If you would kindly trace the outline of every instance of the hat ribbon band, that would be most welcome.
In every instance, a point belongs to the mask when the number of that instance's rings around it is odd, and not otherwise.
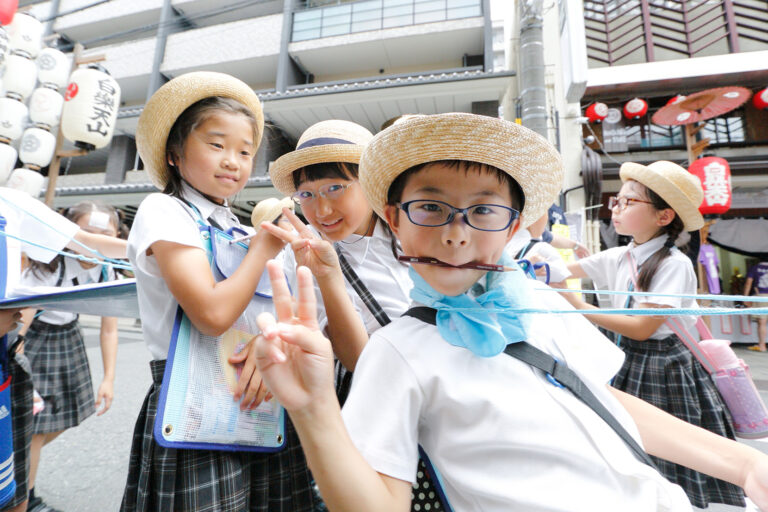
[[[335,144],[349,144],[354,145],[355,143],[343,139],[327,137],[317,138],[308,140],[303,143],[297,147],[297,150],[312,147],[324,145]]]

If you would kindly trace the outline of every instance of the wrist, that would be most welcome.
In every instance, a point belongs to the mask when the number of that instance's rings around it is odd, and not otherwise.
[[[580,247],[580,243],[579,242],[575,242],[571,249],[575,251],[576,250]]]

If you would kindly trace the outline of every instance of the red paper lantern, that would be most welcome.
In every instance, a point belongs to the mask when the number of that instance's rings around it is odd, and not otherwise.
[[[0,25],[8,25],[13,21],[14,15],[17,9],[18,5],[18,0],[0,0]]]
[[[764,110],[768,110],[768,87],[767,87],[755,93],[753,97],[753,104],[757,109]]]
[[[646,114],[648,110],[648,106],[647,102],[639,98],[633,98],[624,105],[623,112],[624,116],[628,119],[638,119]]]
[[[599,102],[595,102],[588,106],[585,112],[585,116],[589,119],[589,123],[590,122],[600,123],[607,116],[608,112],[608,108],[606,104]]]
[[[675,104],[685,99],[686,97],[687,96],[683,95],[678,94],[667,101],[665,105],[668,105]]]
[[[698,177],[701,182],[704,193],[704,197],[699,209],[702,214],[722,214],[730,209],[732,197],[731,180],[731,175],[729,165],[725,159],[718,157],[706,157],[694,161],[689,167],[688,171]]]

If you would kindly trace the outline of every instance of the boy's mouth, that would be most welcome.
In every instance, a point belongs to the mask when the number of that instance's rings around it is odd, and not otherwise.
[[[478,262],[469,262],[456,265],[444,262],[436,258],[400,255],[397,259],[400,261],[413,264],[425,264],[458,269],[472,269],[490,271],[497,271],[501,272],[508,271],[514,271],[515,268],[502,265]]]

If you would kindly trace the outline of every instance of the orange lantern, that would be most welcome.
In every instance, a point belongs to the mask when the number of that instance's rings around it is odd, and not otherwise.
[[[755,93],[753,97],[753,104],[757,109],[764,110],[768,110],[768,87],[767,87]]]
[[[606,104],[599,102],[595,102],[588,106],[585,112],[585,116],[589,119],[589,123],[590,122],[600,123],[607,116],[608,112],[608,108]]]
[[[639,98],[634,98],[625,104],[623,108],[623,112],[624,116],[628,119],[638,119],[646,114],[648,110],[648,106],[647,102]]]
[[[96,65],[91,65],[87,68],[81,68],[74,71],[70,77],[61,118],[61,130],[63,135],[78,147],[89,150],[105,147],[110,142],[114,129],[120,102],[120,88],[116,81],[109,75],[103,67]]]
[[[731,206],[732,195],[731,180],[731,175],[729,165],[725,159],[718,157],[706,157],[696,160],[690,165],[688,171],[698,177],[701,182],[704,193],[704,199],[699,209],[702,214],[720,214],[729,210]]]

